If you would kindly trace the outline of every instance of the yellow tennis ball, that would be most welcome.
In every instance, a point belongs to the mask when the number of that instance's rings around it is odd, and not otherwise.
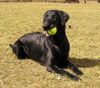
[[[47,33],[50,35],[55,35],[57,32],[57,28],[55,27],[53,28],[48,30]]]

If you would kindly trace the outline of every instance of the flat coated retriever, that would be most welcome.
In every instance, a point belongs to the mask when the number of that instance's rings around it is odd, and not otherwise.
[[[13,53],[18,57],[16,58],[22,59],[29,58],[34,60],[38,62],[43,65],[46,65],[47,69],[47,71],[52,72],[57,72],[57,69],[60,69],[61,67],[65,67],[66,66],[72,69],[77,75],[81,75],[82,73],[79,69],[72,64],[68,59],[70,47],[68,40],[65,33],[65,24],[68,20],[69,19],[69,15],[66,13],[61,11],[55,10],[51,10],[47,11],[44,15],[43,22],[43,29],[46,31],[50,29],[50,28],[57,27],[57,32],[56,34],[52,36],[50,35],[51,36],[46,36],[45,34],[38,32],[29,33],[24,35],[17,40],[14,44],[10,44],[10,48],[11,46]],[[66,74],[71,77],[73,79],[77,79],[76,77],[68,73]],[[62,70],[58,70],[60,71]]]

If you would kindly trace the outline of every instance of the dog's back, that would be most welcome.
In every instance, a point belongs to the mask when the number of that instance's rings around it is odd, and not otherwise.
[[[12,45],[10,44],[11,47],[13,51],[13,53],[15,53],[17,57],[21,59],[30,58],[35,60],[36,61],[40,62],[45,63],[47,62],[49,57],[46,56],[49,55],[49,56],[57,59],[58,58],[56,57],[61,58],[59,57],[61,53],[59,49],[53,42],[50,38],[50,36],[47,36],[42,33],[38,32],[33,32],[35,33],[30,33],[26,34],[21,37]],[[57,62],[56,60],[55,62]],[[58,60],[59,62],[59,59]]]
[[[42,55],[43,54],[42,49],[44,47],[41,47],[43,42],[44,42],[45,38],[45,35],[41,33],[37,32],[33,32],[35,33],[29,33],[22,36],[12,45],[10,44],[11,47],[13,51],[17,56],[17,57],[21,59],[26,58],[40,58]],[[23,52],[24,52],[24,54],[20,54]],[[26,57],[27,56],[29,57]]]

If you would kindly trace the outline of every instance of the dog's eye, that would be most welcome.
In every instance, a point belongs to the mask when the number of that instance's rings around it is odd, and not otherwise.
[[[48,17],[48,15],[45,16]]]
[[[54,18],[55,16],[53,13],[52,17]]]

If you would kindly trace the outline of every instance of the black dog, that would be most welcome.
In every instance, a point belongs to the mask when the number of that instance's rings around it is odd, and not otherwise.
[[[68,14],[62,11],[56,10],[51,10],[47,11],[44,15],[43,20],[43,27],[44,31],[47,31],[52,28],[55,27],[57,28],[57,33],[54,35],[50,35],[54,42],[56,46],[58,46],[61,51],[62,57],[63,57],[58,65],[60,67],[65,67],[66,66],[73,70],[77,75],[82,75],[83,73],[68,60],[70,48],[70,45],[67,37],[65,31],[65,26],[66,28],[65,24],[68,20],[70,18]]]
[[[66,66],[70,67],[75,73],[79,75],[83,73],[79,70],[67,59],[69,55],[69,52],[70,48],[68,40],[65,34],[65,24],[69,18],[68,14],[65,13],[61,11],[53,10],[49,10],[51,11],[46,12],[44,16],[44,21],[43,26],[44,30],[48,31],[51,27],[54,28],[52,27],[57,27],[57,33],[53,36],[47,36],[42,33],[38,32],[30,33],[26,34],[18,39],[13,45],[11,43],[10,46],[12,49],[14,54],[15,53],[18,58],[21,59],[29,58],[41,63],[42,64],[47,66],[47,71],[52,72],[56,72],[56,69],[60,69],[61,67]],[[76,77],[68,73],[66,74],[72,78],[76,78],[77,79]]]

